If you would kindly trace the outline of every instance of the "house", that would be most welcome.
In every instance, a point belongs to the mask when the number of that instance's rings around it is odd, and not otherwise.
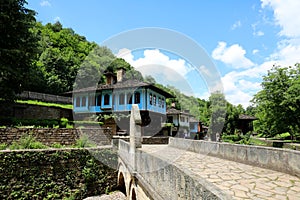
[[[150,83],[143,82],[136,80],[126,80],[124,76],[126,72],[123,68],[119,68],[117,73],[107,72],[104,74],[106,78],[106,83],[93,87],[84,88],[73,91],[73,110],[77,119],[81,119],[92,114],[97,115],[114,115],[119,116],[116,121],[116,125],[114,133],[119,130],[125,130],[129,131],[129,114],[131,110],[132,104],[137,104],[140,110],[142,121],[142,125],[144,133],[150,135],[154,134],[161,129],[161,125],[166,119],[166,98],[174,98],[172,95]]]
[[[205,135],[206,137],[207,131],[207,127],[205,126],[198,120],[194,117],[190,117],[190,121],[189,119],[190,125],[190,138],[195,139],[204,139]]]
[[[172,130],[170,134],[170,136],[182,137],[190,137],[190,128],[189,119],[191,115],[190,114],[188,110],[183,110],[185,111],[178,110],[173,107],[167,110],[167,123],[172,123],[173,125]]]
[[[249,131],[253,131],[253,121],[257,119],[256,117],[251,116],[243,114],[239,115],[239,117],[237,127],[240,131],[241,129],[242,134],[245,134],[249,132]]]

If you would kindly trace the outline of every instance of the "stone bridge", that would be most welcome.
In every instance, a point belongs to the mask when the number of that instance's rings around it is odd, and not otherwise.
[[[131,117],[130,143],[119,139],[118,144],[119,153],[118,176],[118,184],[122,192],[126,194],[127,199],[152,199],[156,200],[195,199],[280,199],[300,199],[300,152],[292,150],[279,149],[268,147],[262,147],[203,141],[199,141],[176,138],[169,138],[169,145],[142,145],[139,124],[139,115],[133,110]]]

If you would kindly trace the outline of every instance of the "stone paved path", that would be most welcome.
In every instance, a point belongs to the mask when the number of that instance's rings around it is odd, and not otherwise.
[[[190,170],[192,172],[197,176],[205,179],[221,189],[225,191],[235,199],[263,199],[286,200],[300,200],[300,178],[295,176],[267,169],[252,166],[227,160],[182,150],[164,145],[144,145],[141,150],[170,161],[181,168]]]

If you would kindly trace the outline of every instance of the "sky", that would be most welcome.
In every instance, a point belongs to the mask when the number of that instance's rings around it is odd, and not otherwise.
[[[234,105],[242,104],[244,108],[251,105],[250,101],[261,88],[262,78],[273,65],[292,66],[300,60],[300,17],[298,13],[300,6],[300,1],[296,0],[229,0],[225,1],[209,0],[192,0],[188,1],[170,0],[157,0],[145,1],[131,0],[123,1],[112,0],[108,1],[92,0],[83,1],[59,0],[28,0],[27,7],[37,11],[36,19],[44,24],[59,21],[65,28],[71,28],[77,33],[86,37],[88,41],[93,41],[100,45],[104,44],[108,40],[131,30],[143,29],[151,27],[164,29],[185,37],[190,41],[195,43],[203,49],[216,68],[215,76],[220,78],[223,91],[227,100]],[[172,85],[187,94],[206,99],[214,90],[210,87],[205,78],[205,73],[209,70],[207,65],[196,66],[182,54],[173,53],[172,49],[146,48],[134,50],[125,48],[118,52],[114,52],[117,56],[122,57],[144,75],[152,75],[159,83]],[[182,48],[182,52],[190,52],[189,47],[178,42],[178,47]],[[176,40],[173,45],[177,44]]]

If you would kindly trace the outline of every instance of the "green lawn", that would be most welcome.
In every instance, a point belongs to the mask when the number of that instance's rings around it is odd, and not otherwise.
[[[51,107],[50,106],[63,108],[68,109],[73,109],[73,105],[69,104],[63,104],[53,103],[43,102],[35,100],[19,100],[15,101],[18,103],[25,104],[36,105],[47,106]]]
[[[254,138],[250,138],[250,144],[260,146],[267,146],[267,143],[258,139]]]

